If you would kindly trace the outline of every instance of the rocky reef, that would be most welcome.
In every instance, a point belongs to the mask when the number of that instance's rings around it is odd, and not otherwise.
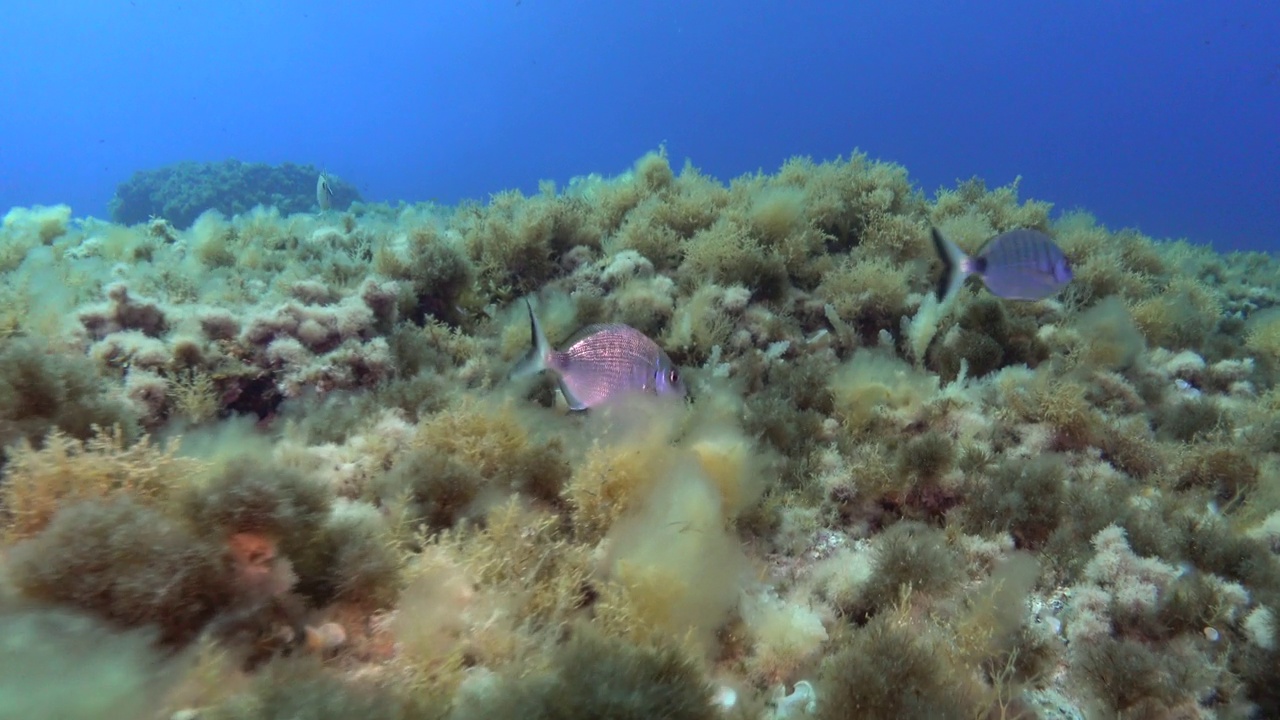
[[[590,177],[458,206],[349,204],[314,213],[314,170],[299,169],[309,204],[260,197],[186,218],[207,200],[130,208],[120,224],[73,218],[68,207],[12,209],[0,229],[0,637],[0,700],[0,717],[313,718],[1239,718],[1280,716],[1280,389],[1280,276],[1274,256],[1238,254],[1101,226],[1084,211],[1063,212],[976,179],[926,197],[902,167],[860,155],[819,164],[804,158],[723,184],[656,151],[616,178]],[[625,322],[652,337],[682,370],[689,400],[641,397],[584,413],[567,413],[550,382],[512,383],[507,372],[529,348],[528,297],[555,346],[592,322]],[[1057,296],[1033,303],[998,299],[973,280],[945,307],[932,294],[940,267],[928,238],[934,226],[969,252],[1002,230],[1033,228],[1050,234],[1071,261],[1075,279]]]
[[[176,228],[187,229],[204,211],[215,210],[227,216],[244,213],[259,205],[274,207],[284,215],[317,210],[316,182],[322,171],[313,165],[286,163],[275,166],[229,159],[221,162],[184,161],[158,168],[138,171],[118,186],[109,206],[110,217],[114,222],[126,225],[145,223],[154,218],[163,218]],[[355,186],[337,177],[326,173],[332,196],[332,207],[343,211],[362,199]]]

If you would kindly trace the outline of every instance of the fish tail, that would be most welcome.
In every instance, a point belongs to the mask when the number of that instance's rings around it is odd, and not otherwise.
[[[529,351],[517,364],[511,373],[512,378],[528,377],[545,371],[548,367],[547,362],[551,355],[550,345],[532,308],[530,301],[526,297],[526,306],[528,310],[531,329],[531,347]]]
[[[931,227],[931,238],[937,254],[943,265],[943,272],[939,280],[935,291],[940,304],[946,304],[958,291],[968,274],[966,267],[968,258],[960,248],[952,242],[943,237],[936,228]]]

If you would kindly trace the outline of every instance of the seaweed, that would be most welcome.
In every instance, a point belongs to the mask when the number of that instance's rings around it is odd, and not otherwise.
[[[584,624],[572,627],[570,638],[553,653],[547,668],[543,671],[505,677],[494,691],[460,707],[452,716],[455,720],[520,717],[529,720],[585,720],[599,718],[619,720],[650,720],[657,717],[675,720],[713,720],[721,716],[712,704],[711,690],[696,664],[678,649],[670,646],[644,647],[604,636]]]
[[[454,526],[461,520],[468,517],[485,486],[485,480],[476,469],[432,448],[418,448],[399,458],[389,472],[377,479],[374,486],[376,495],[384,506],[398,501],[404,504],[404,521],[411,527],[425,526],[428,532],[437,532]]]
[[[1217,502],[1225,504],[1241,501],[1255,487],[1259,476],[1259,468],[1253,452],[1247,448],[1236,445],[1202,443],[1188,451],[1180,466],[1175,484],[1181,489],[1194,488],[1205,488]]]
[[[936,483],[952,466],[955,461],[955,447],[952,439],[937,431],[928,431],[922,435],[910,439],[899,448],[898,457],[898,472],[901,477],[914,483]]]
[[[471,260],[434,225],[425,224],[412,228],[407,234],[402,248],[389,245],[379,246],[373,256],[373,267],[382,276],[405,282],[407,289],[401,301],[400,314],[418,325],[424,325],[430,317],[456,327],[462,320],[458,307],[465,294],[471,291],[475,276],[475,271]]]
[[[1106,710],[1134,717],[1148,717],[1166,715],[1178,704],[1195,701],[1195,690],[1206,688],[1209,680],[1192,659],[1178,655],[1157,653],[1142,643],[1131,639],[1102,638],[1076,650],[1072,670],[1100,700]]]
[[[72,606],[103,618],[123,628],[157,626],[161,643],[180,646],[194,639],[216,614],[230,605],[235,595],[227,550],[197,535],[183,525],[126,497],[113,498],[85,501],[64,507],[41,533],[13,548],[10,566],[12,581],[26,598]]]
[[[967,499],[959,512],[961,526],[970,532],[984,533],[1008,531],[1019,548],[1033,550],[1041,548],[1062,522],[1066,496],[1066,467],[1064,458],[1055,454],[1032,458],[1006,458],[987,471],[974,476],[966,485]]]
[[[180,657],[177,662],[167,648],[156,648],[156,631],[150,627],[124,631],[91,615],[65,609],[0,607],[0,668],[0,717],[87,719],[161,717],[162,699],[173,687],[185,665]]]
[[[19,439],[40,444],[49,431],[56,428],[82,441],[92,436],[94,427],[120,427],[129,438],[137,434],[136,418],[127,405],[117,400],[95,370],[93,362],[82,355],[68,354],[36,338],[12,338],[0,343],[0,445],[6,446]]]
[[[1155,423],[1158,429],[1157,436],[1163,439],[1169,439],[1185,443],[1212,436],[1230,430],[1229,417],[1212,397],[1194,397],[1182,399],[1159,406],[1155,414]]]
[[[913,631],[896,613],[886,613],[853,630],[845,643],[823,662],[816,691],[820,702],[815,716],[821,720],[836,720],[852,717],[885,718],[968,718],[979,716],[981,707],[966,689],[963,676],[950,666],[935,646],[937,639]]]
[[[962,364],[966,367],[968,377],[982,377],[1007,366],[1020,364],[1034,368],[1049,358],[1049,351],[1044,342],[1037,337],[1038,324],[1033,317],[1013,311],[1005,303],[991,295],[983,295],[968,301],[956,323],[930,350],[930,366],[935,367],[944,381],[954,380],[959,374]]]
[[[952,588],[961,578],[958,553],[948,546],[945,532],[917,522],[903,521],[888,528],[877,539],[872,562],[872,575],[859,601],[859,607],[845,609],[855,617],[868,616],[888,607],[898,600],[904,588],[923,595],[939,595]]]
[[[322,525],[333,501],[333,491],[300,469],[285,466],[249,455],[241,455],[230,460],[189,491],[186,498],[185,511],[195,525],[207,533],[229,535],[248,532],[262,534],[280,539],[287,552],[291,549],[305,551],[306,546]]]
[[[337,502],[313,543],[322,551],[321,573],[309,574],[305,565],[300,565],[299,590],[314,598],[317,604],[324,605],[334,601],[350,603],[376,609],[392,607],[401,587],[402,559],[392,540],[391,529],[378,509],[368,503],[345,501]]]
[[[345,680],[326,670],[313,658],[275,660],[261,670],[247,690],[213,707],[201,709],[199,718],[211,720],[270,720],[280,718],[293,718],[299,720],[345,720],[351,718],[370,720],[442,720],[448,715],[449,701],[432,693],[411,694],[371,683]]]

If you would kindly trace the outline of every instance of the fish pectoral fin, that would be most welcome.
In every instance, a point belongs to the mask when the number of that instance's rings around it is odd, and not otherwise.
[[[577,398],[561,376],[557,383],[560,390],[566,401],[568,408],[573,411],[582,411],[587,410],[589,406],[585,402]]]

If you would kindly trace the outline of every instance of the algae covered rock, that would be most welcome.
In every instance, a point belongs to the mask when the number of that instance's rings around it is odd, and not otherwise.
[[[119,184],[109,205],[112,221],[128,225],[145,222],[152,216],[162,217],[178,228],[189,228],[201,213],[212,208],[230,217],[245,212],[258,205],[275,206],[283,215],[316,210],[316,181],[322,171],[314,165],[286,163],[275,166],[229,159],[221,162],[184,161],[154,169],[136,171],[129,179]],[[362,199],[354,185],[330,174],[326,174],[332,194],[331,207],[341,210]]]

